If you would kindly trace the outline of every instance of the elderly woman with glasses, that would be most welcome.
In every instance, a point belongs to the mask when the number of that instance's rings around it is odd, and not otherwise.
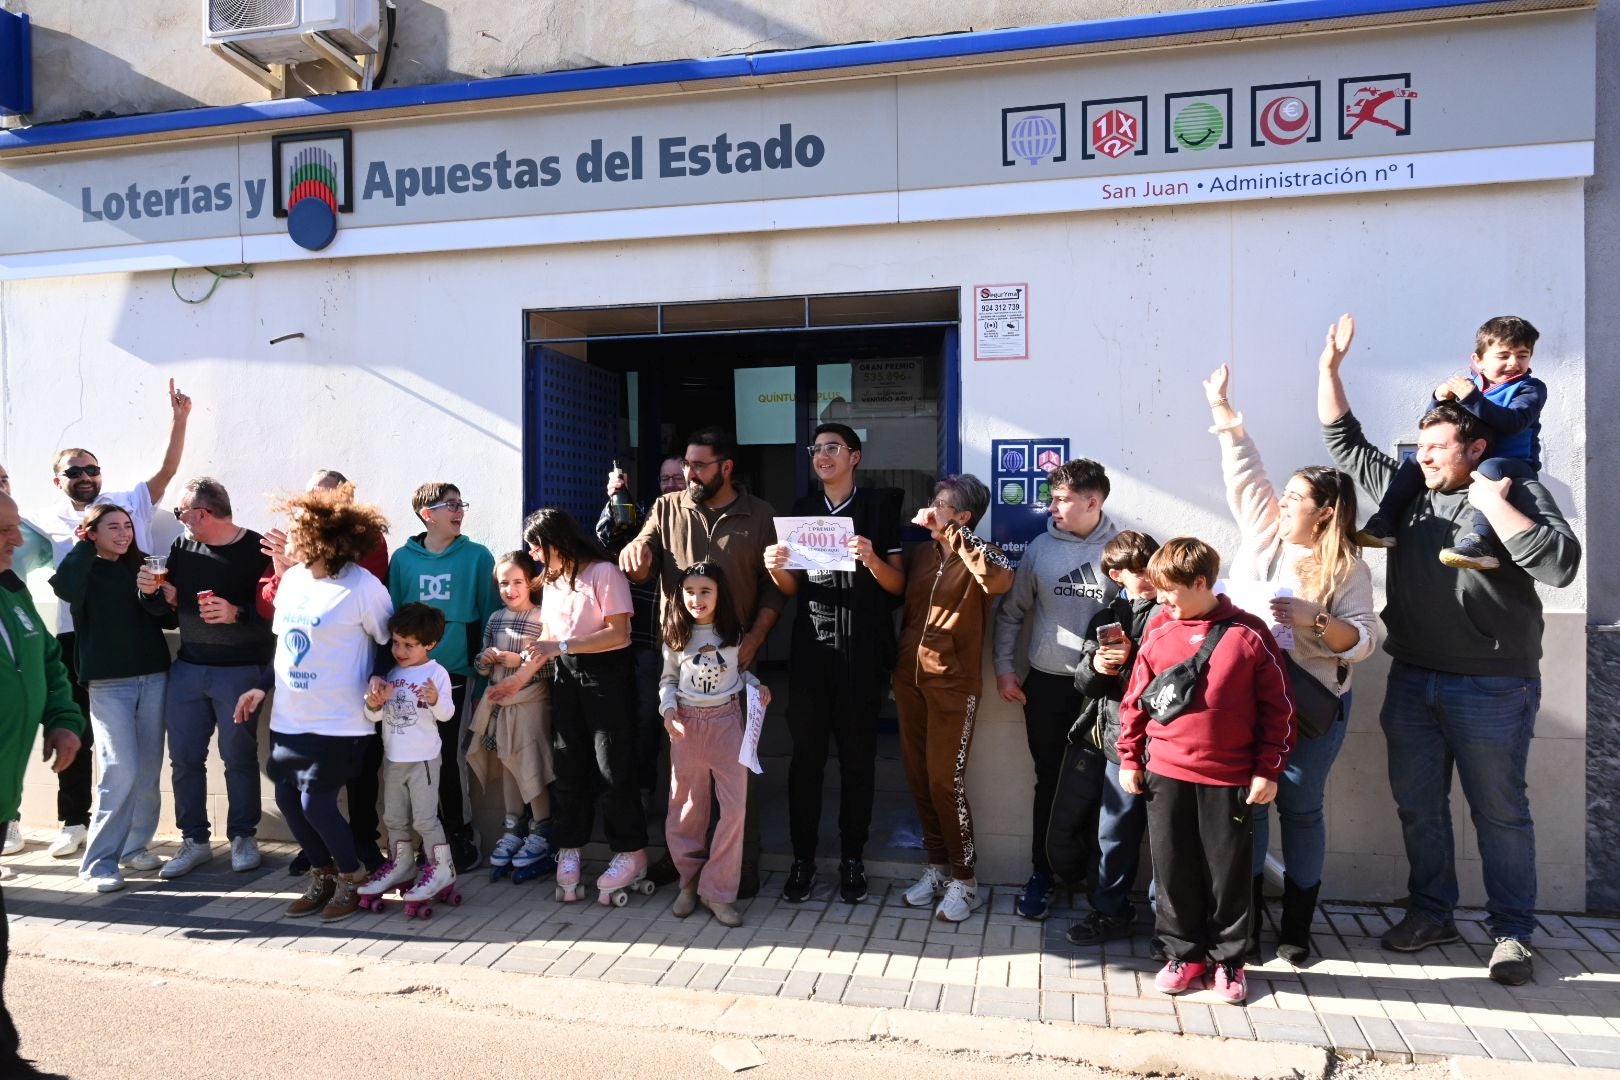
[[[965,773],[982,685],[982,650],[993,598],[1010,590],[1015,572],[1006,555],[972,531],[989,506],[989,491],[977,477],[964,474],[946,476],[935,485],[933,502],[917,512],[911,522],[928,530],[932,540],[915,548],[908,557],[903,621],[893,688],[898,710],[902,756],[909,786],[921,820],[928,867],[903,897],[910,906],[936,905],[936,918],[954,923],[965,920],[979,904],[971,810],[966,797]]]

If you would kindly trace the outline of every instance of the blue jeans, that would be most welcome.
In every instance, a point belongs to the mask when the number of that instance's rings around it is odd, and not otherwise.
[[[1275,803],[1281,826],[1283,857],[1287,877],[1297,885],[1307,889],[1320,883],[1325,859],[1326,833],[1323,812],[1325,786],[1329,773],[1346,737],[1351,703],[1351,692],[1343,694],[1340,718],[1327,733],[1315,738],[1307,738],[1296,732],[1296,742],[1283,773],[1279,778]],[[1269,805],[1254,805],[1251,814],[1254,828],[1253,876],[1263,873],[1269,840]]]
[[[175,661],[169,675],[166,715],[177,826],[186,838],[201,842],[210,840],[206,765],[209,747],[217,727],[220,756],[224,764],[227,800],[227,837],[254,836],[261,816],[261,786],[256,722],[237,725],[232,718],[237,699],[247,690],[265,686],[268,680],[267,665],[214,666]]]
[[[1526,763],[1541,693],[1541,680],[1507,676],[1468,676],[1443,673],[1396,661],[1392,665],[1380,720],[1387,738],[1390,783],[1400,817],[1409,865],[1410,908],[1439,923],[1450,921],[1459,898],[1450,803],[1453,767],[1460,778],[1474,824],[1482,860],[1489,928],[1493,936],[1529,939],[1535,927],[1536,875],[1534,831],[1527,794]]]
[[[1092,899],[1093,909],[1107,916],[1121,916],[1129,908],[1128,895],[1137,875],[1142,841],[1147,825],[1147,806],[1144,797],[1126,793],[1119,784],[1119,764],[1110,760],[1106,765],[1098,825],[1099,858],[1097,884]]]
[[[94,751],[100,777],[80,873],[85,876],[117,874],[121,858],[144,851],[157,831],[160,811],[160,788],[164,741],[164,708],[167,673],[158,673],[135,677],[95,680],[89,683],[90,722],[95,732]]]

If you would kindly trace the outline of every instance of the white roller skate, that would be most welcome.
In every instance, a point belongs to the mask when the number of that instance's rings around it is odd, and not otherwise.
[[[359,908],[380,913],[385,910],[383,895],[398,887],[402,893],[416,875],[416,846],[414,842],[400,841],[394,844],[394,855],[379,866],[367,881],[358,888]]]
[[[561,902],[571,902],[584,898],[585,890],[581,880],[581,854],[578,848],[566,848],[558,851],[555,884],[555,899]]]
[[[647,861],[644,850],[616,853],[608,867],[597,880],[596,885],[599,891],[599,903],[605,906],[621,907],[627,903],[629,891],[634,891],[650,897],[655,891],[657,885],[646,877]]]
[[[430,918],[434,902],[444,902],[456,907],[462,902],[462,895],[455,889],[456,875],[450,844],[441,844],[433,846],[431,859],[424,864],[415,885],[403,894],[407,917]]]
[[[490,881],[498,881],[512,869],[513,858],[523,846],[524,840],[514,832],[516,822],[508,819],[507,830],[490,853],[489,860],[491,868]]]
[[[552,873],[557,867],[557,859],[549,841],[549,826],[535,825],[519,850],[512,858],[512,879],[515,885]]]

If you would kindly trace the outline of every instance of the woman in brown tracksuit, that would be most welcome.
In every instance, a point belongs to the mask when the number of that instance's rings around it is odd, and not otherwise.
[[[979,903],[974,868],[976,858],[970,807],[966,797],[965,774],[982,682],[982,647],[993,598],[1010,590],[1014,570],[1004,553],[971,531],[989,505],[989,491],[975,476],[949,475],[936,484],[932,505],[919,510],[912,523],[929,529],[933,539],[910,554],[904,603],[904,615],[893,687],[898,710],[902,755],[909,786],[920,817],[929,866],[903,897],[910,906],[938,903],[936,918],[957,923],[967,918]]]

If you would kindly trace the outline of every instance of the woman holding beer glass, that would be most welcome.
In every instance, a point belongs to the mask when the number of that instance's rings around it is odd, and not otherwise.
[[[159,868],[164,860],[147,850],[158,825],[165,728],[163,710],[170,657],[161,628],[174,625],[174,616],[149,613],[137,595],[136,579],[145,557],[135,545],[131,515],[118,505],[92,505],[76,532],[79,541],[63,560],[51,580],[52,589],[71,609],[77,634],[78,676],[87,685],[99,779],[80,876],[104,893],[124,888],[120,866],[147,871]]]

